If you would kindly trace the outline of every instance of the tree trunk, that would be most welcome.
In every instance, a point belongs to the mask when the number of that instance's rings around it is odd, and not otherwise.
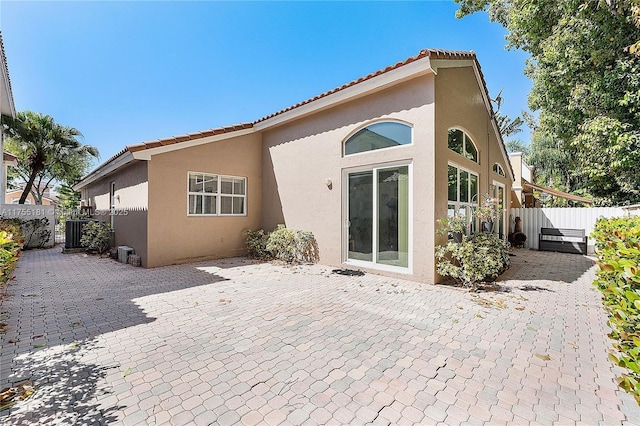
[[[27,198],[33,186],[33,182],[34,182],[37,176],[37,174],[41,171],[34,168],[32,171],[28,181],[27,182],[22,194],[19,200],[18,204],[25,204]]]

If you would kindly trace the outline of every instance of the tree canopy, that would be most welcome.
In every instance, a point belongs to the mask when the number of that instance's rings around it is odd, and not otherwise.
[[[592,0],[455,0],[459,5],[458,18],[479,11],[487,11],[491,20],[502,24],[507,30],[507,49],[523,49],[531,55],[526,64],[525,74],[533,80],[533,87],[529,97],[529,108],[539,112],[539,122],[533,133],[532,156],[536,150],[536,145],[552,155],[550,163],[556,165],[556,160],[561,157],[566,168],[566,190],[586,192],[593,196],[598,204],[605,205],[640,202],[640,59],[637,43],[640,39],[638,0],[603,1]]]
[[[5,149],[18,157],[18,166],[10,169],[10,177],[24,181],[25,186],[18,204],[24,204],[29,194],[33,194],[37,204],[41,204],[44,192],[56,181],[68,185],[75,183],[84,174],[91,163],[92,158],[100,156],[95,146],[83,145],[79,140],[82,136],[79,130],[72,127],[57,124],[51,116],[29,111],[18,112],[15,119],[8,117],[3,117],[5,136]]]

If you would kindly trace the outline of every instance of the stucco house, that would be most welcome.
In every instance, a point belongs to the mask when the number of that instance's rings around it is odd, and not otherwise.
[[[435,246],[446,241],[447,236],[436,235],[437,221],[456,211],[467,216],[484,193],[498,199],[502,214],[498,232],[506,237],[506,210],[510,203],[513,172],[497,126],[482,71],[474,52],[427,49],[412,57],[256,121],[127,146],[77,183],[84,203],[93,207],[96,217],[111,221],[117,244],[133,247],[146,267],[245,254],[244,229],[273,229],[278,224],[313,232],[317,240],[322,264],[358,269],[425,282],[438,282],[434,259]]]
[[[23,190],[21,187],[16,189],[8,189],[5,194],[4,204],[18,204],[20,197],[22,196]],[[57,201],[53,198],[51,193],[48,191],[43,194],[41,205],[46,206],[55,206]],[[31,205],[37,205],[36,200],[33,194],[30,192],[26,199],[24,204]]]
[[[0,32],[0,111],[1,115],[15,118],[16,113],[9,74],[2,37]],[[7,166],[16,164],[16,157],[8,153],[4,153],[3,132],[0,130],[0,150],[3,154],[2,166],[0,168],[0,193],[5,193],[6,189]]]

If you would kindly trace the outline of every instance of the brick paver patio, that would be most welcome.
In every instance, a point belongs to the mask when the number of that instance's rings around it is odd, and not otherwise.
[[[599,293],[593,288],[594,262],[585,256],[517,250],[513,266],[501,279],[499,291],[472,294],[456,288],[420,284],[372,275],[344,277],[321,265],[290,267],[233,259],[145,270],[103,259],[81,255],[63,255],[56,249],[25,252],[0,304],[0,320],[9,326],[0,336],[0,388],[28,379],[38,388],[31,398],[0,414],[1,424],[123,424],[127,425],[292,424],[544,424],[640,424],[640,410],[631,397],[616,389],[615,378],[620,371],[606,358],[610,343]]]

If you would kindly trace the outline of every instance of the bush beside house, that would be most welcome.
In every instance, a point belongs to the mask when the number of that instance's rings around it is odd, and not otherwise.
[[[97,221],[91,221],[86,223],[82,229],[82,235],[80,243],[88,252],[96,252],[99,254],[103,254],[111,248],[112,230],[108,223]]]
[[[451,239],[444,245],[436,247],[437,272],[442,275],[453,279],[462,286],[475,290],[479,283],[493,281],[509,267],[509,245],[496,234],[487,232],[478,232],[470,236],[465,235],[465,232],[471,228],[471,222],[475,221],[481,223],[481,229],[492,229],[498,217],[498,209],[496,200],[486,195],[483,204],[477,207],[470,218],[456,215],[439,220],[441,227],[437,232],[441,235],[448,235]]]
[[[288,229],[280,223],[275,230],[270,233],[266,233],[261,229],[257,231],[246,230],[245,233],[248,253],[250,257],[261,259],[277,259],[288,263],[309,262],[313,263],[318,261],[319,257],[319,253],[317,243],[312,232],[306,231]]]
[[[603,294],[603,302],[608,312],[609,318],[608,323],[612,329],[608,336],[614,341],[609,357],[617,365],[628,370],[618,378],[618,385],[632,395],[640,405],[640,217],[601,219],[597,221],[592,236],[595,240],[598,262],[597,278],[594,283]]]
[[[22,233],[19,219],[6,219],[4,220],[0,220],[0,283],[3,283],[7,281],[14,268],[19,256],[24,243],[24,237]]]

